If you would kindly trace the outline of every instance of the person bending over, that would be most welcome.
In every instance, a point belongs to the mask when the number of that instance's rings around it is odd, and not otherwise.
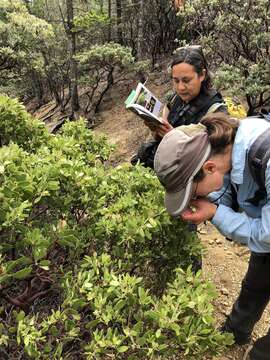
[[[251,253],[247,272],[243,280],[240,293],[221,330],[233,333],[236,343],[241,345],[249,342],[255,324],[260,318],[269,301],[270,291],[270,161],[267,162],[265,173],[265,196],[254,202],[259,187],[251,174],[247,156],[252,145],[259,136],[269,129],[270,123],[261,118],[247,118],[239,122],[224,114],[218,113],[205,116],[199,124],[193,124],[176,128],[165,135],[157,150],[154,162],[154,169],[160,181],[165,188],[165,205],[170,214],[191,223],[198,224],[208,220],[226,237],[249,247]],[[249,360],[270,360],[270,328],[268,333],[255,342],[249,354]]]

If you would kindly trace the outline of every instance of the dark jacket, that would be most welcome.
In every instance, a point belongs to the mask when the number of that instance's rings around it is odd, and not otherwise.
[[[173,94],[168,100],[167,106],[169,110],[168,121],[173,127],[177,127],[183,125],[188,125],[194,123],[199,123],[203,116],[206,115],[209,109],[212,112],[222,111],[223,112],[227,112],[227,108],[224,102],[220,93],[213,89],[206,91],[202,90],[199,95],[188,103],[184,103],[181,99],[178,94]],[[213,106],[213,111],[210,108]],[[217,106],[212,105],[216,104]],[[220,104],[220,106],[217,105]]]
[[[168,99],[167,106],[169,110],[168,121],[174,128],[182,125],[187,125],[193,123],[198,123],[208,111],[213,112],[221,111],[227,113],[227,108],[220,94],[212,89],[207,91],[202,90],[198,96],[187,104],[183,102],[177,94],[172,94]],[[139,162],[146,167],[153,168],[154,158],[157,148],[161,140],[154,140],[144,143],[140,146],[137,154],[131,158],[131,163],[134,165]]]

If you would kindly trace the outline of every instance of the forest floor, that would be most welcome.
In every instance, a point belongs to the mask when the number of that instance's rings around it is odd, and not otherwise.
[[[210,222],[205,225],[199,227],[198,234],[205,248],[203,259],[203,271],[204,277],[211,280],[215,285],[218,295],[214,303],[215,307],[215,314],[217,321],[217,326],[220,326],[229,312],[234,301],[239,293],[242,280],[247,269],[249,254],[248,248],[240,246],[235,243],[227,241],[214,227]],[[131,156],[135,153],[140,143],[144,142],[150,136],[149,132],[140,119],[130,112],[126,111],[123,104],[125,97],[123,97],[122,102],[112,104],[109,99],[97,117],[97,124],[95,131],[106,134],[110,142],[116,145],[116,150],[111,161],[116,164],[130,160]],[[234,345],[222,356],[213,358],[212,360],[243,360],[247,347]],[[270,306],[269,306],[256,326],[253,333],[253,340],[254,340],[266,333],[270,325]],[[148,85],[151,90],[160,97],[168,90],[169,86],[165,80],[159,79]],[[124,90],[119,89],[120,93]]]

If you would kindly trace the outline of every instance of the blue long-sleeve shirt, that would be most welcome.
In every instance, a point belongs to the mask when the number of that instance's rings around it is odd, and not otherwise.
[[[259,206],[254,206],[247,200],[253,198],[258,186],[250,174],[247,158],[248,151],[253,142],[257,139],[260,134],[270,127],[270,123],[263,119],[253,117],[242,120],[238,129],[232,151],[232,169],[227,179],[225,178],[224,187],[219,193],[211,194],[211,198],[217,198],[227,186],[227,189],[221,198],[215,215],[212,220],[212,224],[216,226],[223,235],[236,241],[247,245],[251,251],[259,253],[270,253],[270,161],[268,161],[267,168],[265,174],[265,186],[267,193],[267,198],[260,201]],[[237,190],[237,200],[241,210],[240,212],[233,211],[231,207],[232,206],[231,185]]]

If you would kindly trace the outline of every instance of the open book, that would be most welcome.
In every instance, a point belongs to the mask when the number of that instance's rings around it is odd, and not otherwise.
[[[162,113],[164,105],[141,83],[138,83],[136,90],[132,90],[132,91],[128,97],[125,102],[126,108],[134,112],[144,120],[150,123],[155,126],[159,126],[163,123],[162,120]]]

